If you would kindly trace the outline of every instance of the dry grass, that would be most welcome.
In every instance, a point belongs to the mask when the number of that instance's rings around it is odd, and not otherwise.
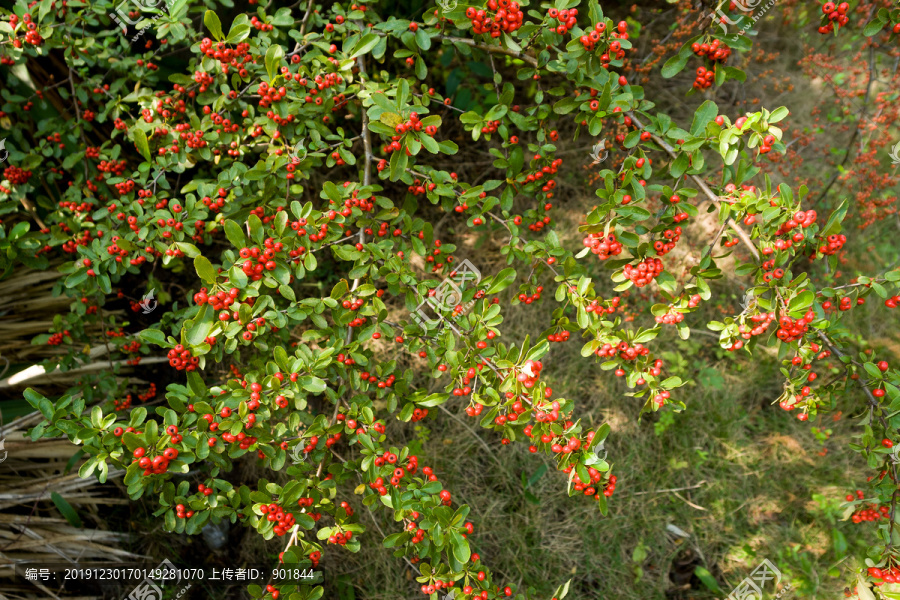
[[[26,430],[42,420],[39,412],[16,420],[0,429],[0,439],[4,440],[7,454],[0,470],[0,552],[0,586],[6,599],[21,599],[72,598],[71,594],[59,589],[46,586],[39,581],[27,582],[14,574],[14,563],[26,561],[38,563],[115,562],[147,558],[141,554],[123,549],[133,539],[133,533],[112,531],[107,523],[108,510],[130,503],[112,483],[101,486],[93,479],[80,479],[77,474],[78,462],[71,460],[76,448],[67,440],[41,440],[34,442],[25,436]],[[74,511],[81,523],[71,523],[51,500],[51,493],[58,493]],[[123,473],[111,469],[110,482]]]

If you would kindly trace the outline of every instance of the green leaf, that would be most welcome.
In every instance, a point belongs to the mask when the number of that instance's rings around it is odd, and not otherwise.
[[[512,267],[504,269],[494,277],[491,285],[486,293],[489,294],[494,294],[499,292],[508,287],[516,278],[516,272]]]
[[[83,527],[83,523],[75,510],[59,493],[52,491],[50,495],[54,504],[60,512],[73,527],[79,528]]]
[[[789,111],[786,107],[782,106],[774,110],[770,115],[767,121],[770,125],[778,122],[784,119],[789,113]]]
[[[135,128],[133,131],[133,136],[136,147],[141,154],[147,161],[151,161],[151,157],[148,140],[146,134],[143,130]]]
[[[242,228],[237,223],[232,220],[225,220],[224,227],[225,233],[227,238],[236,249],[240,249],[247,246],[247,241]]]
[[[194,266],[199,277],[205,282],[211,284],[215,284],[217,273],[210,261],[205,256],[199,255],[194,260]]]
[[[312,376],[314,377],[307,377],[301,378],[301,382],[303,389],[315,393],[319,393],[323,392],[326,388],[325,381],[320,378]]]
[[[282,60],[284,56],[284,49],[278,44],[272,44],[267,50],[265,56],[265,62],[266,70],[271,82],[279,72]]]
[[[196,371],[189,371],[187,376],[189,387],[192,393],[198,398],[205,398],[208,394],[208,390],[201,377]]]
[[[563,600],[568,593],[571,581],[572,580],[568,580],[563,586],[559,586],[552,596],[558,600]],[[605,497],[601,496],[601,501],[605,500]]]
[[[204,23],[206,27],[215,38],[217,41],[221,41],[224,37],[220,19],[215,12],[211,10],[207,10],[204,15]]]
[[[867,24],[863,31],[863,35],[867,37],[873,36],[880,32],[884,27],[886,21],[879,17],[874,19]]]
[[[157,329],[146,329],[139,332],[139,337],[143,340],[158,346],[167,347],[170,345],[166,340],[166,335],[161,331]]]
[[[720,593],[721,589],[712,574],[705,568],[701,566],[696,566],[694,572],[694,573],[708,589],[716,593]]]
[[[835,211],[830,216],[827,222],[821,232],[821,236],[826,237],[830,235],[839,233],[841,230],[841,224],[847,213],[848,207],[848,203],[846,199],[844,199]]]
[[[248,24],[238,24],[232,26],[225,41],[230,44],[237,44],[245,40],[250,34],[253,28]]]
[[[452,529],[451,534],[451,542],[453,555],[459,562],[464,564],[468,562],[471,555],[469,545],[466,539],[462,537],[458,531]]]
[[[710,100],[706,100],[695,112],[690,131],[692,135],[699,136],[705,129],[708,123],[716,117],[718,113],[718,107],[716,103]]]
[[[672,78],[682,70],[683,70],[687,63],[688,57],[679,54],[670,58],[663,66],[661,70],[661,74],[663,78]]]
[[[368,33],[364,36],[363,36],[359,43],[355,48],[352,55],[349,58],[353,59],[372,50],[379,42],[380,38],[376,33]]]
[[[186,321],[184,325],[190,327],[184,337],[190,345],[195,346],[202,344],[211,331],[214,325],[211,316],[212,310],[208,304],[202,307],[201,311],[194,321]]]
[[[415,33],[416,44],[419,48],[423,50],[429,50],[431,46],[431,40],[429,36],[425,30],[421,26]]]

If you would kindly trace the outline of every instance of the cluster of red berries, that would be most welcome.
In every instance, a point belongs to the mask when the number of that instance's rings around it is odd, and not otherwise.
[[[209,496],[214,492],[213,488],[212,488],[201,483],[202,484],[198,484],[198,492],[202,493],[205,496]]]
[[[593,51],[596,45],[602,38],[606,30],[606,22],[597,22],[588,34],[582,35],[579,40],[586,51]]]
[[[851,520],[855,523],[868,522],[875,521],[881,518],[889,518],[890,507],[887,505],[878,506],[874,504],[869,504],[868,506],[862,507],[854,512],[851,516]],[[857,500],[863,500],[865,497],[861,490],[856,490],[856,494],[847,494],[846,501],[851,502]]]
[[[603,496],[611,497],[615,491],[617,479],[616,475],[610,475],[608,482],[604,489]]]
[[[649,349],[639,342],[632,347],[627,341],[622,341],[617,344],[604,343],[601,347],[596,350],[595,354],[600,357],[614,357],[617,353],[620,358],[630,361],[649,354]],[[662,366],[662,360],[657,360],[657,365],[653,368],[658,369]],[[624,376],[624,371],[620,374],[617,369],[616,376]],[[652,374],[656,375],[659,373],[655,372]]]
[[[178,344],[173,348],[168,351],[167,355],[170,365],[178,370],[195,371],[198,367],[200,357],[192,356],[191,352],[182,345]]]
[[[529,173],[517,181],[526,185],[532,183],[539,182],[546,176],[551,176],[556,174],[559,168],[563,163],[563,159],[558,158],[541,167],[536,167],[535,173]],[[548,199],[552,198],[552,190],[556,187],[556,182],[551,178],[542,184],[541,190],[545,193],[545,197]],[[543,157],[539,154],[535,154],[532,159],[534,161],[541,161]],[[546,205],[545,210],[552,208],[552,205]]]
[[[466,407],[465,411],[468,416],[473,417],[479,416],[482,412],[484,407],[481,403],[475,403]]]
[[[26,32],[24,37],[24,41],[29,44],[37,46],[41,45],[44,40],[37,30],[37,24],[33,22],[30,12],[23,15],[22,19],[25,24]],[[10,25],[15,29],[18,23],[18,16],[14,14],[10,16]],[[21,41],[14,39],[14,46],[17,48],[21,48]]]
[[[287,88],[284,86],[277,87],[273,86],[270,87],[267,82],[264,81],[260,83],[258,90],[260,97],[259,104],[260,108],[267,108],[273,105],[285,97],[287,93]]]
[[[413,535],[410,541],[413,545],[418,544],[424,539],[425,531],[418,527],[415,521],[410,521],[406,527],[407,531],[412,533]],[[417,519],[419,515],[418,511],[413,511],[410,515],[412,519]],[[424,593],[428,593],[425,588],[429,586],[422,586]],[[443,585],[443,582],[437,582],[434,583]]]
[[[760,335],[765,332],[771,322],[775,320],[775,312],[759,313],[749,317],[750,321],[754,324],[753,327],[749,327],[745,324],[741,324],[738,329],[739,332],[744,340],[748,340],[755,336]]]
[[[59,345],[63,342],[63,338],[67,336],[71,337],[69,329],[62,332],[58,332],[51,334],[46,344],[52,346]]]
[[[691,47],[694,54],[700,57],[705,57],[715,62],[725,63],[732,51],[728,45],[723,43],[718,39],[714,39],[711,43],[693,43]]]
[[[276,523],[273,530],[277,536],[283,536],[292,528],[296,521],[296,519],[292,513],[285,511],[275,503],[260,506],[260,512],[265,516],[267,521]]]
[[[434,190],[437,186],[432,182],[422,182],[420,179],[416,178],[412,185],[408,186],[408,191],[415,196],[421,195]],[[382,222],[382,226],[387,226],[387,222]]]
[[[405,469],[399,466],[394,468],[388,481],[390,485],[395,486],[399,485],[402,478],[407,474],[414,475],[418,469],[417,457],[414,455],[410,455],[409,460]],[[398,459],[397,455],[386,451],[383,456],[375,458],[375,466],[382,467],[386,463],[391,465],[395,465]],[[387,495],[388,491],[383,477],[378,477],[368,485],[373,489],[381,496]],[[437,479],[430,467],[424,467],[423,474],[431,481],[436,481]],[[449,492],[447,494],[449,498]]]
[[[561,35],[565,35],[570,29],[574,28],[577,22],[578,11],[576,8],[560,10],[556,8],[551,8],[547,10],[547,15],[551,20],[549,24],[549,30]],[[557,25],[551,21],[556,19]]]
[[[868,568],[868,574],[874,579],[881,580],[885,583],[900,583],[900,566],[896,565],[893,567],[883,569],[876,567],[872,567]]]
[[[176,516],[181,519],[190,518],[194,515],[194,511],[186,508],[184,504],[177,504],[175,508],[176,512]]]
[[[515,422],[519,420],[520,415],[526,412],[527,408],[520,400],[516,400],[512,404],[509,411],[505,414],[499,414],[494,420],[495,424],[502,427],[508,422]],[[536,419],[540,413],[536,411],[535,415]],[[509,443],[508,441],[503,443]]]
[[[319,440],[318,436],[310,436],[308,443],[304,447],[304,453],[309,453],[315,450]]]
[[[60,133],[56,132],[46,137],[46,140],[51,143],[58,143],[60,148],[65,148],[65,144],[60,142],[62,142],[62,138]],[[99,156],[99,147],[88,147],[85,153],[86,156],[90,158],[92,154]]]
[[[163,453],[152,458],[146,455],[148,449],[141,447],[137,447],[133,452],[134,462],[137,462],[139,467],[144,470],[144,475],[147,476],[153,474],[161,474],[166,472],[170,461],[176,459],[178,455],[178,451],[174,448],[167,448]]]
[[[213,199],[207,196],[202,199],[203,204],[214,212],[219,212],[224,206],[228,192],[221,188],[215,199]]]
[[[499,38],[502,32],[510,33],[522,27],[524,15],[517,2],[510,0],[488,0],[486,7],[487,10],[470,7],[466,9],[466,16],[471,22],[474,34],[488,34],[493,38]],[[487,12],[493,12],[493,17]]]
[[[12,185],[20,185],[26,183],[32,175],[32,170],[24,170],[16,166],[11,166],[4,169],[3,175],[4,179],[8,180]]]
[[[849,21],[849,17],[847,16],[850,6],[848,2],[842,2],[836,5],[833,1],[827,1],[822,5],[821,10],[824,16],[828,20],[827,24],[818,27],[818,32],[822,34],[833,33],[836,23],[838,27],[845,26]]]
[[[360,373],[361,381],[376,384],[378,388],[382,389],[385,388],[390,388],[397,378],[393,375],[389,375],[385,380],[379,380],[377,376],[366,371]]]
[[[892,308],[896,308],[900,302],[900,296],[893,296],[884,301],[885,307]]]
[[[774,135],[769,134],[765,136],[764,135],[762,144],[760,146],[760,154],[766,154],[770,152],[774,143],[775,143],[776,139]]]
[[[598,315],[603,313],[610,314],[614,313],[617,309],[621,301],[620,297],[617,296],[610,299],[610,305],[605,307],[599,304],[604,301],[602,298],[598,298],[592,301],[584,310],[588,313],[596,312]],[[576,292],[575,288],[569,291]]]
[[[462,378],[460,383],[461,387],[456,388],[451,392],[455,396],[466,396],[471,394],[472,390],[469,386],[471,382],[476,376],[478,371],[482,370],[484,366],[483,362],[476,365],[476,367],[470,367]],[[441,363],[438,367],[439,372],[445,372],[447,369],[447,365]]]
[[[246,341],[252,341],[256,335],[259,335],[259,329],[266,327],[267,323],[264,317],[258,317],[248,322],[245,327],[245,330],[242,334],[242,338]],[[287,400],[282,396],[278,396],[276,399],[276,404],[281,408],[287,407]],[[278,328],[274,326],[269,327],[273,332],[278,330]],[[279,399],[283,399],[280,402]]]
[[[222,72],[227,73],[230,67],[237,69],[240,77],[247,77],[248,73],[243,65],[252,59],[249,53],[250,45],[244,42],[238,44],[233,48],[229,48],[225,43],[221,42],[214,43],[210,38],[204,38],[201,42],[200,47],[200,51],[207,56],[219,61]]]
[[[855,302],[848,296],[845,296],[840,298],[837,305],[834,305],[831,300],[827,300],[822,303],[823,309],[827,311],[837,308],[839,310],[843,312],[847,311],[856,306],[865,304],[865,299],[860,297],[857,298]]]
[[[278,266],[275,260],[276,254],[283,251],[284,247],[283,242],[275,242],[269,238],[266,245],[265,249],[261,251],[258,247],[246,248],[240,249],[239,253],[242,258],[246,259],[242,265],[242,269],[247,276],[254,281],[262,279],[265,271],[274,271]]]
[[[530,295],[523,293],[519,293],[518,298],[519,302],[526,304],[531,304],[535,301],[541,299],[541,294],[543,290],[543,286],[537,286],[535,289],[535,293]]]
[[[635,267],[629,264],[625,265],[623,273],[625,277],[633,282],[636,287],[644,287],[653,281],[663,270],[663,264],[661,260],[657,258],[647,257]]]
[[[208,295],[208,289],[204,286],[201,290],[193,295],[193,300],[196,305],[201,306],[208,303],[214,310],[218,311],[228,307],[232,304],[237,301],[237,297],[240,293],[237,287],[229,290],[221,290],[212,295]],[[251,300],[248,297],[248,302]]]
[[[540,376],[540,373],[543,367],[542,362],[528,359],[524,364],[516,375],[516,381],[522,384],[527,389],[531,389],[536,383]]]
[[[420,421],[425,418],[428,414],[428,408],[414,408],[411,418],[411,421],[416,422]]]
[[[682,228],[678,225],[674,230],[668,229],[663,232],[663,236],[666,240],[658,240],[654,242],[654,248],[658,256],[663,256],[672,250],[680,239]]]
[[[776,333],[776,337],[784,342],[788,343],[796,340],[802,337],[808,331],[808,326],[815,318],[815,313],[810,310],[804,316],[799,319],[795,320],[788,315],[783,315],[779,320],[779,328]]]
[[[609,43],[607,50],[600,55],[601,66],[608,70],[611,60],[615,60],[622,61],[626,55],[619,39],[626,40],[630,37],[627,32],[627,22],[621,20],[617,25],[615,30],[609,36],[614,40]],[[593,44],[600,40],[605,29],[605,23],[599,23],[594,26],[594,30],[586,35],[591,43],[586,49],[593,50]],[[624,76],[620,76],[618,80],[619,84],[623,87],[628,83]],[[596,96],[596,90],[592,88],[591,93],[592,98]],[[598,110],[592,106],[592,110]]]
[[[352,311],[357,311],[364,306],[364,301],[360,299],[346,299],[342,301],[342,308]],[[364,325],[367,321],[367,317],[357,317],[352,319],[348,325],[350,327],[358,327]]]
[[[604,237],[602,233],[592,233],[583,239],[583,245],[591,249],[591,252],[595,254],[601,260],[606,260],[611,256],[615,256],[621,253],[623,248],[621,242],[618,242],[614,234],[610,234]]]
[[[485,122],[485,124],[481,128],[481,133],[488,134],[496,132],[500,124],[500,120],[490,120]]]
[[[250,24],[256,29],[260,31],[267,32],[273,30],[274,26],[271,24],[266,23],[260,20],[256,16],[252,16],[250,20]]]
[[[845,234],[833,234],[828,236],[826,242],[819,247],[819,253],[827,255],[833,255],[842,249],[847,239]]]
[[[655,322],[662,324],[674,324],[681,323],[684,319],[684,313],[681,312],[672,307],[668,312],[662,315],[655,316]],[[689,307],[694,307],[689,304]]]
[[[610,476],[609,481],[606,485],[600,485],[603,478],[603,473],[597,470],[592,467],[588,467],[588,473],[591,480],[587,483],[582,483],[580,479],[576,477],[574,480],[573,489],[582,493],[587,496],[598,496],[600,492],[607,497],[611,496],[615,489],[615,483],[616,477],[613,475]],[[599,487],[603,487],[603,491],[597,492]],[[571,471],[572,466],[566,468]]]
[[[712,69],[708,69],[703,66],[699,66],[696,71],[696,77],[692,85],[693,88],[697,90],[704,90],[709,88],[712,86],[715,79],[716,72]]]
[[[547,338],[549,342],[554,342],[558,343],[568,341],[571,333],[567,330],[563,330],[559,332],[554,334],[548,334]]]

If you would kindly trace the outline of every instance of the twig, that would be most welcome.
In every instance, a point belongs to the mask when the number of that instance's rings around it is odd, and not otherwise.
[[[704,480],[694,485],[682,487],[657,490],[646,491],[640,492],[636,492],[630,495],[636,496],[639,495],[650,494],[665,493],[682,491],[694,489],[701,487],[708,482]]]
[[[703,511],[707,511],[708,509],[691,502],[676,492],[671,493],[693,508]]]
[[[485,44],[481,44],[472,39],[441,35],[436,38],[456,43],[463,44],[483,51],[495,54],[500,54],[509,56],[520,59],[532,66],[538,68],[538,62],[536,58],[518,51],[508,49],[501,46],[496,46]]]

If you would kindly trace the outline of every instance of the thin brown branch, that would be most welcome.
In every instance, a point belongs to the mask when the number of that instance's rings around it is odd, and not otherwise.
[[[760,260],[760,254],[749,235],[732,219],[728,218],[726,222],[734,231],[751,252],[756,260]],[[721,202],[720,198],[709,186],[703,179],[696,175],[688,175],[701,190],[707,198],[718,206]],[[651,132],[652,139],[658,144],[673,158],[677,158],[677,153],[673,147],[656,134]],[[632,112],[629,112],[632,121],[639,129],[644,130],[644,126]]]

